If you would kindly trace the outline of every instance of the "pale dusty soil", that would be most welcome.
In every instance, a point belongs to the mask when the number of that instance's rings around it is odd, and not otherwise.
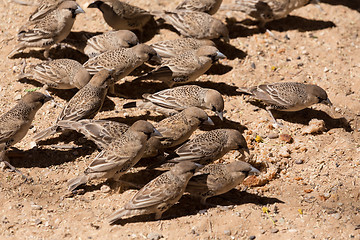
[[[166,239],[248,239],[251,235],[259,239],[360,239],[360,177],[360,118],[360,38],[360,5],[358,1],[339,1],[325,0],[321,5],[323,12],[312,5],[296,10],[288,18],[270,24],[269,28],[279,40],[258,32],[255,26],[236,23],[246,18],[243,14],[232,12],[219,12],[214,16],[220,19],[230,18],[231,45],[219,44],[219,49],[228,56],[195,83],[201,86],[218,89],[225,97],[226,120],[222,122],[214,116],[215,128],[234,128],[242,130],[254,155],[250,162],[263,171],[261,177],[247,181],[248,189],[243,185],[222,196],[208,200],[218,207],[206,207],[196,204],[189,196],[185,196],[165,214],[162,221],[154,221],[152,216],[138,217],[123,221],[123,225],[109,226],[105,220],[114,210],[119,208],[135,193],[137,189],[119,189],[115,184],[102,181],[92,182],[86,189],[86,193],[72,198],[62,198],[66,193],[66,181],[83,171],[98,152],[93,144],[74,133],[63,134],[50,139],[37,148],[32,148],[31,140],[34,133],[50,126],[62,109],[49,102],[39,111],[27,136],[9,152],[12,163],[22,171],[33,178],[33,183],[25,183],[16,173],[2,172],[0,178],[0,239],[146,239],[149,233],[162,235]],[[239,87],[279,81],[293,81],[313,83],[326,89],[334,105],[333,109],[320,104],[296,113],[278,113],[274,115],[286,125],[282,132],[291,135],[295,142],[288,144],[278,138],[269,140],[268,135],[278,131],[271,129],[270,117],[260,105],[234,91]],[[41,86],[33,81],[15,82],[22,58],[10,59],[6,57],[16,42],[15,36],[18,28],[24,23],[32,11],[32,7],[22,6],[2,0],[0,4],[1,13],[0,58],[0,114],[4,113],[14,105],[19,97],[25,94],[24,90]],[[152,82],[131,84],[132,75],[117,86],[117,91],[129,95],[129,100],[110,96],[96,119],[111,119],[130,124],[139,119],[158,121],[163,118],[159,115],[141,110],[122,110],[122,104],[140,97],[142,93],[153,92],[166,88],[163,84]],[[110,28],[105,24],[99,11],[85,8],[90,3],[82,0],[80,4],[86,10],[86,14],[78,15],[73,31],[106,31]],[[147,9],[172,9],[179,1],[133,1],[133,3]],[[314,117],[325,121],[326,131],[313,135],[301,135],[302,131]],[[86,58],[74,50],[55,48],[49,54],[55,58],[68,57],[84,62]],[[155,176],[136,168],[124,178],[143,185]],[[76,91],[53,91],[56,102],[64,104]],[[21,56],[26,58],[28,63],[39,63],[42,54],[37,51],[28,51]],[[176,33],[167,29],[163,29],[150,42],[177,37]],[[48,145],[58,144],[76,144],[79,148],[70,150],[56,150]],[[231,151],[222,161],[234,160],[238,155]],[[112,191],[105,193],[100,190],[103,184],[111,185]],[[254,140],[256,135],[263,137],[263,142],[258,143]],[[262,213],[263,206],[270,210],[269,214]],[[40,210],[31,205],[41,205]],[[143,66],[142,71],[149,69]],[[302,164],[294,163],[303,160]]]

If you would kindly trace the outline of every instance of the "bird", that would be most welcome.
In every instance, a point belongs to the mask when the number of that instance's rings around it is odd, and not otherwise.
[[[62,120],[57,123],[57,126],[64,130],[73,130],[78,132],[84,135],[87,139],[92,141],[96,144],[99,149],[103,150],[113,141],[118,138],[126,132],[130,127],[126,124],[108,120],[81,119],[83,120],[76,121]],[[148,158],[158,156],[160,152],[161,143],[158,137],[151,137],[148,141],[143,158]]]
[[[235,161],[228,164],[210,164],[200,169],[190,180],[187,186],[185,191],[189,193],[192,196],[201,199],[201,204],[206,205],[206,200],[211,197],[223,194],[229,191],[237,186],[242,183],[245,178],[250,175],[259,175],[260,171],[253,167],[249,164],[245,162],[241,161]]]
[[[100,54],[110,50],[115,50],[119,48],[130,48],[140,43],[136,35],[132,32],[128,30],[119,30],[117,31],[110,31],[103,34],[94,36],[87,40],[86,48],[85,46],[84,53],[90,58],[94,57]]]
[[[162,81],[171,87],[175,84],[180,83],[185,83],[189,82],[194,81],[208,70],[209,70],[212,65],[220,59],[226,58],[226,56],[222,53],[215,47],[211,46],[203,46],[196,50],[190,50],[180,53],[177,57],[169,58],[168,60],[164,61],[162,65],[156,69],[148,73],[133,80],[134,81],[153,79]]]
[[[196,107],[204,109],[208,109],[212,111],[217,114],[222,121],[223,119],[224,101],[222,96],[217,90],[208,88],[203,88],[196,85],[185,85],[167,89],[157,92],[153,94],[144,94],[141,96],[145,99],[134,102],[131,102],[124,104],[123,108],[139,107],[143,109],[152,110],[163,113],[167,116],[174,114],[180,111],[189,107]]]
[[[57,122],[57,126],[63,130],[67,129],[76,131],[84,135],[88,139],[92,141],[97,145],[99,149],[104,150],[113,140],[118,138],[126,132],[130,128],[127,124],[106,120],[83,119],[77,121],[61,120]]]
[[[143,64],[145,62],[149,60],[160,61],[160,59],[155,50],[149,46],[145,44],[139,44],[131,48],[122,48],[105,52],[95,57],[89,59],[83,66],[88,70],[90,74],[94,74],[103,69],[111,70],[115,71],[113,72],[115,83],[132,72],[136,68]],[[114,85],[112,84],[109,91],[110,93],[115,94]]]
[[[98,8],[102,12],[105,22],[111,27],[115,30],[138,30],[141,34],[144,26],[151,20],[153,16],[147,11],[143,9],[118,0],[106,0],[104,1],[96,1],[90,4],[87,8]]]
[[[209,164],[222,157],[227,153],[232,150],[237,150],[244,156],[246,151],[249,155],[249,150],[245,139],[239,131],[234,129],[215,129],[196,136],[176,149],[175,151],[167,156],[167,163],[177,163],[185,161],[193,161],[203,165]]]
[[[290,12],[296,9],[304,6],[310,2],[310,0],[236,0],[234,5],[224,5],[220,8],[223,10],[227,10],[240,11],[258,20],[260,28],[264,28],[266,24],[271,21],[287,17]]]
[[[86,169],[82,175],[68,181],[68,191],[74,191],[79,186],[84,184],[93,179],[104,178],[109,179],[114,178],[114,179],[118,178],[137,163],[142,157],[145,151],[147,141],[153,136],[162,136],[154,127],[151,123],[143,120],[138,120],[123,134],[118,138],[112,141],[104,150],[99,153]]]
[[[126,216],[152,214],[150,213],[155,213],[155,219],[157,220],[161,218],[162,214],[177,202],[182,196],[189,180],[200,166],[192,162],[183,162],[175,166],[168,171],[160,175],[151,181],[138,191],[124,207],[114,212],[108,219],[110,224],[114,224],[119,220]]]
[[[220,39],[227,43],[229,42],[229,32],[225,24],[219,20],[206,13],[201,12],[191,11],[178,10],[173,12],[165,11],[156,11],[150,12],[153,14],[165,20],[169,24],[173,26],[182,36],[187,37],[199,39]]]
[[[86,85],[90,81],[91,77],[87,70],[78,62],[74,60],[70,59],[57,59],[55,60],[45,61],[35,65],[30,66],[26,71],[20,74],[17,78],[19,79],[26,78],[35,80],[44,84],[44,88],[47,89],[48,87],[58,89],[69,89],[76,88],[80,89]]]
[[[214,15],[219,9],[221,5],[223,0],[185,0],[178,5],[175,9],[178,10],[180,10],[195,11],[207,13],[211,15]]]
[[[98,113],[102,106],[106,96],[109,84],[112,80],[112,71],[103,70],[98,73],[92,77],[88,84],[87,84],[76,93],[63,108],[54,125],[42,131],[34,136],[34,140],[37,142],[44,138],[45,138],[54,134],[60,129],[57,123],[62,120],[68,120],[75,121],[83,119],[91,119]]]
[[[177,39],[171,40],[167,40],[154,43],[150,45],[158,54],[162,59],[165,58],[169,58],[178,56],[181,53],[188,50],[196,50],[200,48],[202,46],[211,46],[216,47],[215,43],[213,41],[206,39],[184,38],[179,38]]]
[[[187,140],[191,135],[201,124],[214,125],[213,121],[209,118],[205,111],[199,108],[195,107],[189,107],[178,113],[162,120],[155,124],[156,129],[160,132],[163,137],[161,139],[162,148],[170,148],[181,144]]]
[[[249,88],[240,88],[236,90],[239,92],[249,94],[255,98],[262,101],[266,105],[267,105],[266,109],[270,115],[276,126],[282,126],[276,120],[273,116],[271,110],[285,111],[292,112],[299,111],[304,109],[314,104],[320,103],[332,106],[332,104],[328,97],[326,91],[317,85],[300,83],[298,82],[277,82],[279,83],[263,84],[258,86],[254,86]]]
[[[35,91],[36,92],[29,92],[23,96],[21,100],[11,109],[7,112],[0,116],[0,161],[2,161],[13,171],[21,172],[19,171],[8,162],[5,153],[8,148],[19,142],[24,138],[28,131],[37,112],[44,104],[46,102],[52,99],[52,97]]]
[[[41,48],[45,49],[44,54],[44,58],[49,58],[49,51],[52,45],[56,44],[60,42],[65,39],[70,32],[75,20],[75,17],[80,13],[84,13],[84,10],[74,1],[63,1],[55,7],[55,8],[45,12],[41,17],[39,16],[32,21],[31,20],[21,27],[17,35],[19,44],[15,46],[15,47],[12,51],[7,57],[11,58],[17,53],[27,48]]]
[[[50,11],[52,11],[57,8],[60,4],[69,0],[49,0],[45,1],[41,1],[38,5],[37,3],[37,7],[34,12],[30,15],[29,20],[29,21],[33,21],[38,20],[42,18],[47,15]]]

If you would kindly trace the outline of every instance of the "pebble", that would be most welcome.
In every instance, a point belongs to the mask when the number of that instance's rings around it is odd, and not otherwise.
[[[14,99],[16,100],[20,100],[21,98],[21,94],[17,94]]]
[[[283,141],[287,143],[292,143],[293,142],[293,138],[288,134],[280,134],[280,136],[279,136],[281,141]]]
[[[284,146],[280,148],[279,151],[279,156],[286,158],[289,158],[290,156],[290,151],[288,147],[286,146]]]
[[[337,213],[333,214],[334,219],[339,220],[341,217],[340,213]]]
[[[147,239],[154,240],[158,240],[164,237],[163,236],[163,235],[156,233],[150,233],[147,235]]]
[[[270,133],[267,137],[270,139],[275,139],[279,137],[280,136],[276,133]]]
[[[298,159],[294,162],[297,164],[303,164],[303,160],[302,159]]]
[[[107,193],[111,191],[111,188],[107,185],[102,185],[100,189],[102,191],[100,192]]]
[[[254,235],[250,235],[252,236],[248,236],[250,237],[247,239],[252,240],[256,239],[256,236]]]
[[[37,219],[34,221],[35,225],[38,225],[42,224],[42,220],[38,219]]]
[[[31,208],[34,210],[42,210],[43,209],[41,205],[37,205],[33,204],[35,205],[31,205]]]
[[[274,229],[271,229],[271,233],[276,233],[280,231],[276,228],[272,228]]]
[[[229,230],[224,230],[224,234],[228,236],[232,235],[231,234],[231,231]]]

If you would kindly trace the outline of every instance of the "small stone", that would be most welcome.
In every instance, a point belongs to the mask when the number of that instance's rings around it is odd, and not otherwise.
[[[297,232],[297,229],[289,229],[288,231],[289,233],[293,233]]]
[[[37,218],[34,222],[35,225],[39,225],[42,224],[42,220],[38,219]]]
[[[255,63],[251,63],[251,68],[256,69],[256,67]]]
[[[147,235],[147,239],[154,240],[158,240],[164,237],[163,236],[163,235],[156,233],[150,233]]]
[[[102,191],[100,192],[107,193],[111,191],[111,188],[107,185],[102,185],[100,189]]]
[[[302,159],[298,159],[294,162],[297,164],[303,164],[303,160]]]
[[[20,100],[21,98],[21,94],[17,94],[14,99],[16,100]]]
[[[280,134],[280,136],[279,136],[281,141],[283,141],[287,143],[292,143],[293,141],[293,139],[290,135],[286,134]]]
[[[260,232],[261,234],[265,234],[267,232],[263,229],[261,229]]]
[[[250,235],[252,236],[248,236],[250,237],[247,239],[252,240],[256,239],[256,236],[254,235]]]
[[[201,211],[200,209],[198,213],[201,214],[206,214],[207,213],[207,209],[202,209]]]
[[[289,158],[290,156],[290,151],[288,147],[286,146],[284,146],[280,148],[279,151],[279,156],[286,158]]]
[[[339,220],[341,217],[340,213],[337,213],[333,214],[334,219]]]
[[[232,235],[231,234],[231,231],[229,230],[224,230],[224,234],[228,236]]]
[[[43,209],[41,205],[39,205],[33,204],[35,205],[31,205],[31,208],[34,210],[42,210]]]
[[[32,141],[29,143],[30,150],[31,149],[37,146],[36,142]]]
[[[275,139],[279,137],[280,136],[276,133],[270,133],[268,136],[269,139]]]
[[[276,228],[272,228],[274,229],[271,229],[271,233],[276,233],[280,231]]]

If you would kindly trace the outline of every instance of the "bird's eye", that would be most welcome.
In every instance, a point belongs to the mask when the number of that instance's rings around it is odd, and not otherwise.
[[[215,112],[216,110],[215,105],[214,107],[213,105],[211,110]]]

